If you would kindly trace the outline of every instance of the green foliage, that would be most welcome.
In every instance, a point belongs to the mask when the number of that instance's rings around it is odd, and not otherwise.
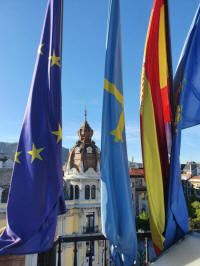
[[[192,194],[189,199],[188,197],[186,201],[187,203],[189,218],[189,228],[192,229],[200,229],[200,203],[198,198],[193,194]]]
[[[193,202],[197,200],[196,199],[193,195],[191,197],[186,199],[186,202],[188,210],[188,214],[190,218],[195,218],[195,210],[193,206],[192,205]]]
[[[141,214],[139,214],[138,218],[136,220],[136,228],[137,230],[141,229],[145,231],[146,231],[150,230],[149,221],[149,217],[144,210],[143,210]]]

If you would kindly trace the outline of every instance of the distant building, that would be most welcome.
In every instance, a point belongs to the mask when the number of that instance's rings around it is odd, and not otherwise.
[[[129,168],[137,168],[135,169],[143,168],[143,164],[142,163],[138,163],[133,161],[129,161],[128,164]]]
[[[0,153],[0,203],[6,203],[7,201],[9,189],[12,172],[13,164],[13,160],[9,158],[6,154],[2,153]],[[0,228],[1,226],[1,220],[2,216],[0,216]]]
[[[194,176],[188,180],[188,182],[191,188],[190,191],[193,191],[198,198],[200,198],[200,176]]]
[[[191,183],[195,189],[196,189],[200,190],[200,176],[193,176],[193,177],[189,179],[189,183]]]
[[[136,217],[137,216],[144,211],[147,213],[148,213],[148,206],[147,193],[146,184],[144,180],[144,169],[142,168],[137,169],[133,168],[129,168],[130,179],[132,195],[133,204],[135,212]]]
[[[191,176],[191,177],[199,174],[200,172],[199,164],[195,163],[197,162],[192,161],[190,162],[186,162],[186,163],[182,169],[182,174],[187,174]]]
[[[6,155],[7,154],[1,153],[0,154],[0,169],[3,168],[11,168],[11,169],[13,168],[13,164],[14,164],[13,160]]]
[[[86,120],[78,131],[79,139],[74,147],[70,150],[68,158],[64,167],[64,188],[66,200],[66,204],[68,211],[64,218],[66,226],[63,233],[68,235],[87,234],[92,235],[101,232],[100,196],[100,149],[96,146],[94,141],[92,141],[93,131]],[[102,265],[103,257],[103,243],[96,241],[91,243],[93,265]],[[89,243],[78,243],[78,265],[89,265]],[[65,252],[63,252],[63,265],[65,265],[64,261],[68,261],[67,265],[73,265],[73,244],[69,244],[65,246]]]
[[[186,162],[186,164],[182,165],[181,170],[181,178],[184,192],[187,198],[191,196],[192,193],[195,193],[197,197],[200,197],[200,164],[193,161],[191,162]]]

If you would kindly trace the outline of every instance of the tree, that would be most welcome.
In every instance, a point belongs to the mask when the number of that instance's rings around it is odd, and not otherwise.
[[[149,221],[149,217],[144,210],[143,210],[141,214],[140,213],[136,220],[136,228],[137,230],[141,229],[145,231],[146,231],[150,230]]]
[[[193,201],[191,205],[193,209],[193,213],[194,212],[192,216],[192,217],[189,218],[189,224],[191,229],[200,229],[200,202],[198,201],[194,201],[194,203]]]

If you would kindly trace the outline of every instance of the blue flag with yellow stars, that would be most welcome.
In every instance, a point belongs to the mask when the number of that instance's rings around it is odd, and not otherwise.
[[[15,158],[15,162],[10,189],[7,210],[7,224],[6,228],[0,237],[0,255],[9,254],[28,254],[42,252],[51,248],[54,240],[58,215],[66,212],[62,187],[62,164],[61,157],[62,141],[61,100],[61,49],[62,17],[62,0],[49,0],[48,4],[40,43],[31,87],[27,105],[22,129]]]
[[[120,11],[119,0],[111,0],[110,3],[107,38],[104,87],[103,111],[102,118],[101,156],[101,205],[102,225],[103,233],[108,239],[110,243],[112,257],[115,265],[133,265],[134,260],[136,259],[137,247],[134,213],[131,195],[126,143],[125,128],[123,91],[121,57],[121,43],[120,20]]]
[[[182,114],[183,98],[185,87],[185,80],[181,85],[177,105],[176,114],[176,118],[173,131],[173,137],[171,157],[170,164],[169,187],[168,192],[168,201],[166,211],[166,223],[165,238],[164,247],[167,248],[173,244],[178,240],[184,236],[189,230],[189,223],[188,212],[183,190],[181,178],[180,157],[181,140],[182,118]]]
[[[169,190],[168,197],[167,218],[167,222],[165,238],[165,246],[168,247],[189,231],[188,213],[183,191],[181,181],[180,159],[181,137],[181,129],[188,128],[200,124],[200,48],[199,44],[200,40],[200,6],[199,6],[191,26],[182,51],[176,72],[174,80],[175,108],[176,106],[176,117],[174,125],[173,140],[172,152],[170,166]]]
[[[174,80],[175,95],[176,105],[177,103],[182,84],[184,83],[184,89],[182,97],[182,111],[181,109],[182,115],[182,129],[191,127],[200,124],[200,48],[199,44],[200,40],[200,4],[191,26],[183,48],[179,61],[177,69]]]

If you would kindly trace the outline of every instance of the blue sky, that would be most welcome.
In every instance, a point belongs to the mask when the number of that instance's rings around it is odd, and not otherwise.
[[[63,146],[70,148],[74,145],[78,137],[77,132],[84,119],[84,109],[86,105],[88,113],[88,121],[94,131],[94,142],[100,147],[103,88],[105,55],[105,47],[108,6],[108,0],[64,0],[63,50],[62,71],[63,121]],[[47,0],[8,0],[0,2],[0,34],[1,38],[0,49],[0,141],[14,142],[18,141],[32,77]],[[122,51],[123,65],[124,95],[128,155],[130,159],[133,155],[135,161],[141,161],[140,133],[139,128],[139,107],[140,81],[144,47],[151,9],[153,4],[153,0],[121,0]],[[173,63],[174,72],[185,39],[194,15],[199,4],[199,0],[169,0]],[[198,126],[183,131],[181,158],[182,162],[191,160],[200,161],[200,153],[197,148],[200,143],[200,128]]]

